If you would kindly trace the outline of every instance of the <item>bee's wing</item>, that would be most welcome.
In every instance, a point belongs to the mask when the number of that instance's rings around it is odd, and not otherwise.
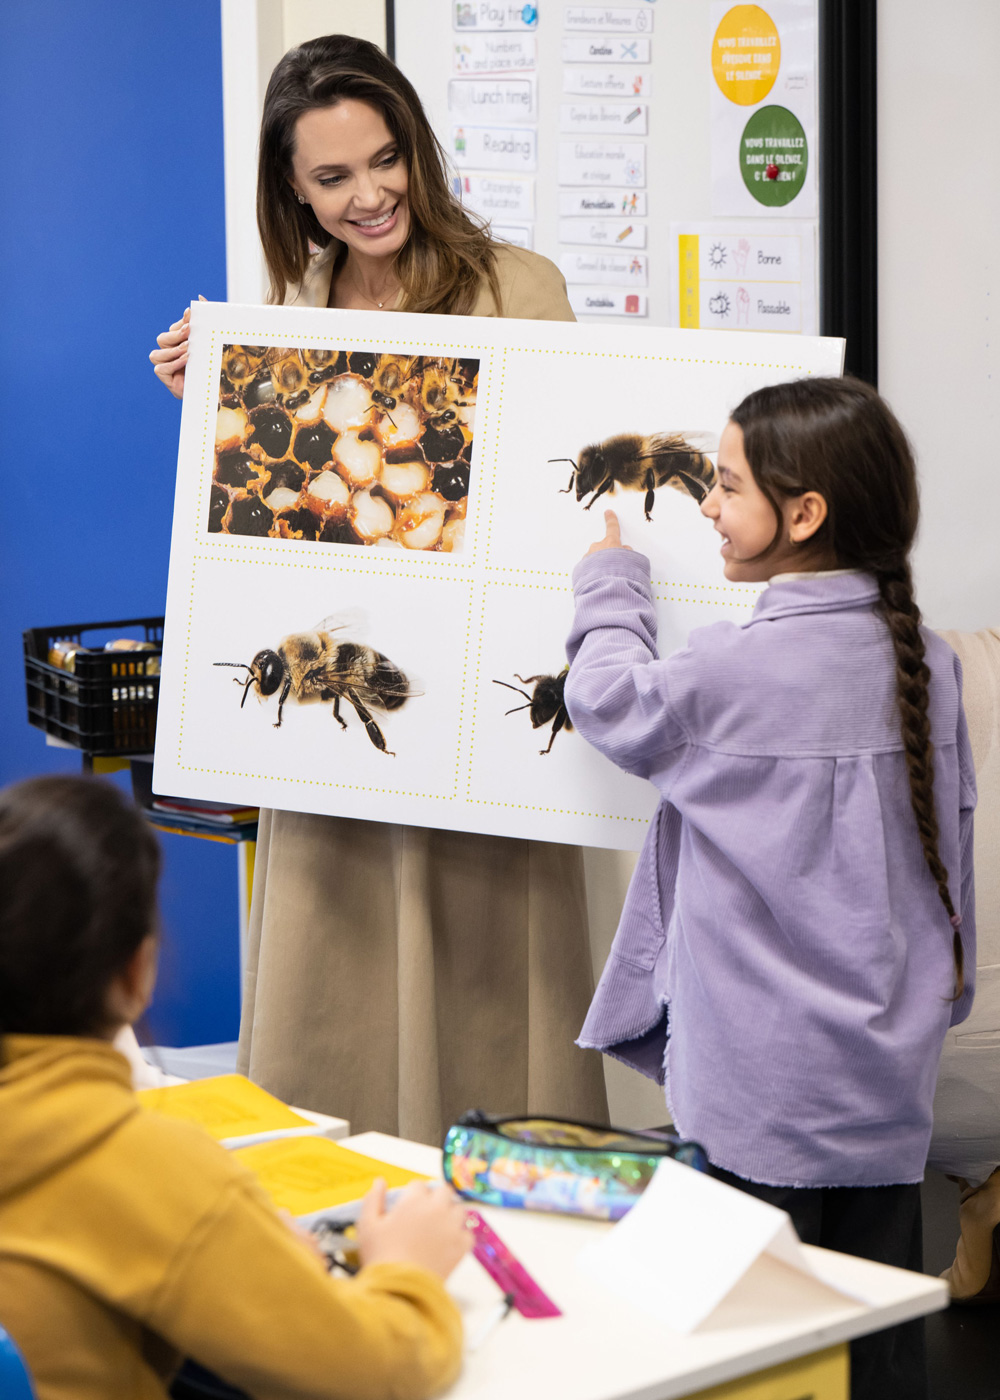
[[[367,682],[354,684],[353,688],[367,704],[374,708],[386,709],[385,699],[405,700],[424,693],[413,689],[408,679],[400,673],[400,682],[393,684],[386,684],[383,678],[377,688]],[[316,686],[325,688],[335,693],[345,694],[345,674],[334,663],[314,675]]]
[[[327,616],[320,621],[313,630],[317,631],[334,632],[349,630],[355,635],[359,637],[363,635],[367,621],[367,617],[363,610],[346,608]]]
[[[669,452],[689,452],[705,454],[715,454],[719,449],[719,434],[703,430],[692,430],[652,434],[648,441],[652,454],[657,456]]]
[[[718,441],[717,436],[702,432],[652,434],[647,445],[647,456],[656,461],[658,473],[663,483],[692,496],[700,502],[714,486],[716,477],[715,468],[707,453],[717,451]],[[677,474],[668,478],[666,474],[675,463]],[[715,444],[711,447],[700,445],[707,442]]]

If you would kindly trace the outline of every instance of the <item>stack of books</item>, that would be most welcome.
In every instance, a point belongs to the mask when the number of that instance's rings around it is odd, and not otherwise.
[[[144,809],[150,821],[162,830],[178,833],[214,836],[224,840],[254,839],[259,815],[259,808],[193,799],[153,796],[151,804]]]

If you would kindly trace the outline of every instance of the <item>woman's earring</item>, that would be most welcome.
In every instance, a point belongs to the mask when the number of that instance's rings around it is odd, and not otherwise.
[[[306,201],[305,197],[298,193],[297,196],[298,202],[303,205],[305,205],[307,201]]]

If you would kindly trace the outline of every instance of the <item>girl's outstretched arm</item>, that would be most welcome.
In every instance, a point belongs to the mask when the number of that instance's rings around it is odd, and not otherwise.
[[[668,766],[673,755],[680,757],[689,739],[670,700],[666,665],[657,659],[655,611],[650,590],[649,560],[621,544],[617,517],[609,510],[605,515],[607,531],[604,540],[595,544],[574,571],[575,621],[566,649],[571,666],[564,691],[570,719],[586,740],[625,770],[647,778]]]

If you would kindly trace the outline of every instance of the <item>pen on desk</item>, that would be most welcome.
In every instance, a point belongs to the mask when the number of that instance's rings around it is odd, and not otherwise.
[[[479,1330],[467,1344],[466,1350],[470,1352],[477,1350],[501,1322],[509,1315],[514,1303],[514,1297],[513,1293],[507,1293],[495,1306],[488,1316]]]

